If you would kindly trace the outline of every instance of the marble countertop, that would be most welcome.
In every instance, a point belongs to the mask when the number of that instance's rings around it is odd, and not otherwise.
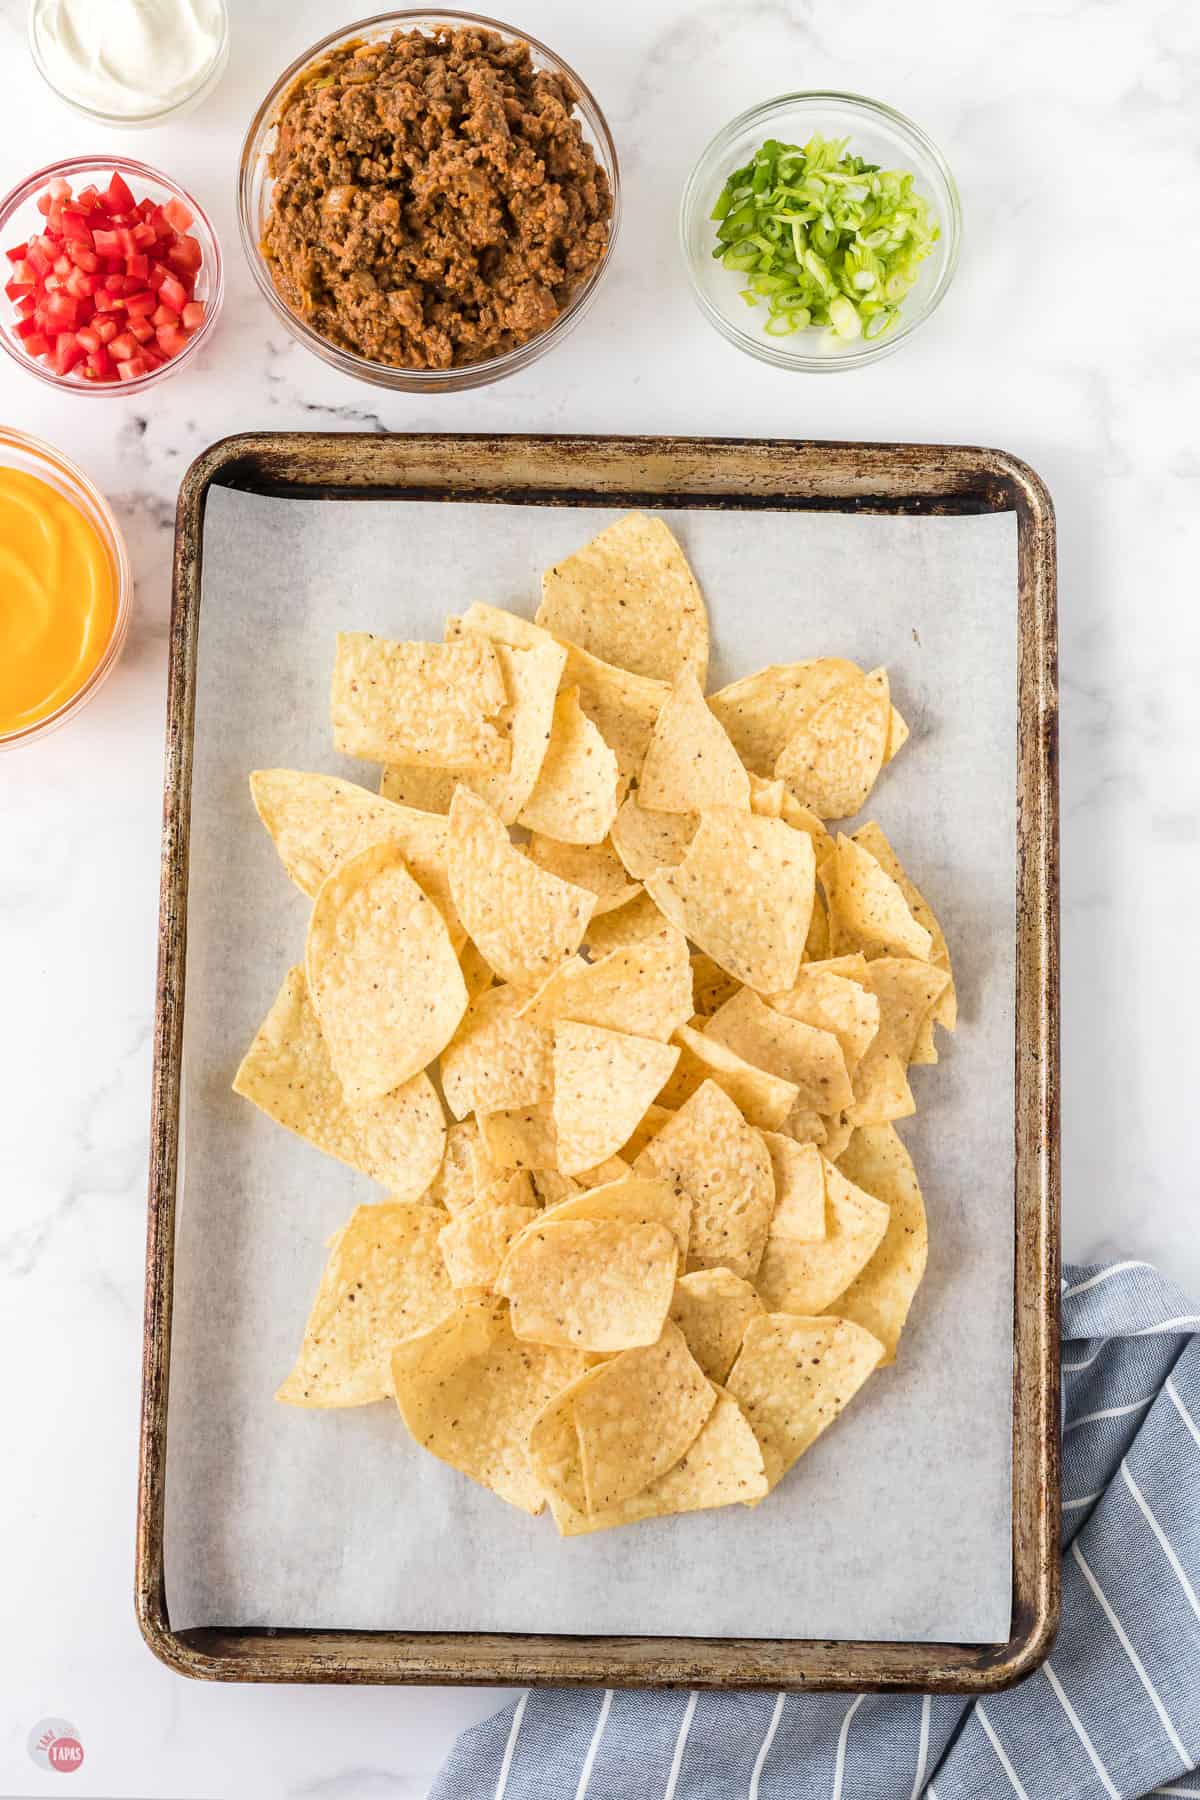
[[[137,614],[122,666],[90,709],[65,732],[0,762],[0,1334],[7,1449],[0,1538],[0,1792],[38,1794],[55,1781],[26,1756],[28,1730],[47,1715],[73,1721],[86,1748],[72,1791],[89,1795],[418,1800],[457,1729],[499,1703],[489,1692],[202,1687],[184,1682],[153,1662],[134,1627],[131,1566],[169,566],[179,476],[206,443],[240,429],[615,431],[966,441],[1004,446],[1032,462],[1052,489],[1059,521],[1062,677],[1064,1211],[1067,1255],[1148,1257],[1200,1293],[1195,1164],[1195,983],[1188,923],[1200,916],[1200,820],[1195,722],[1200,640],[1195,571],[1200,564],[1200,334],[1194,303],[1200,13],[1173,0],[1029,0],[1001,9],[917,0],[901,14],[884,0],[612,1],[605,10],[525,0],[519,18],[583,71],[607,111],[623,160],[627,214],[614,265],[591,315],[558,352],[498,388],[431,401],[386,395],[330,372],[275,328],[237,248],[232,177],[244,124],[274,71],[354,9],[317,0],[233,0],[232,64],[217,94],[181,125],[125,140],[86,127],[42,89],[24,50],[24,0],[0,0],[0,186],[43,162],[95,148],[126,149],[171,170],[211,210],[227,253],[228,291],[221,326],[198,363],[148,396],[88,402],[55,395],[7,362],[0,369],[0,418],[61,445],[112,497],[127,532],[137,577]],[[690,162],[717,126],[746,105],[786,86],[847,88],[883,97],[921,121],[946,150],[961,186],[966,228],[960,273],[937,320],[892,359],[841,380],[787,376],[752,363],[714,335],[691,304],[675,247],[674,208]]]

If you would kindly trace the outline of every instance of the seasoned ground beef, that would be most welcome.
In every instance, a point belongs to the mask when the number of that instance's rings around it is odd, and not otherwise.
[[[280,297],[322,337],[371,361],[406,368],[447,368],[476,362],[518,347],[550,326],[605,253],[613,205],[608,179],[581,132],[568,82],[534,67],[528,46],[481,29],[397,32],[385,41],[344,45],[304,71],[283,102],[270,170],[276,181],[262,246]]]

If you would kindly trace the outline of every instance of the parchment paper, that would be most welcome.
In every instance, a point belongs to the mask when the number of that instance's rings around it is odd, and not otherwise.
[[[533,614],[542,570],[611,520],[613,513],[557,508],[285,500],[214,490],[207,514],[195,744],[185,1043],[185,1149],[176,1268],[167,1478],[166,1577],[172,1623],[982,1641],[1007,1638],[1010,1619],[1010,1509],[1015,768],[1015,524],[1011,515],[912,519],[781,513],[667,515],[694,563],[713,617],[717,683],[771,661],[834,653],[888,667],[913,739],[878,785],[870,807],[941,917],[954,955],[962,1018],[937,1067],[912,1071],[919,1112],[899,1127],[916,1162],[930,1216],[930,1265],[895,1367],[880,1374],[767,1501],[561,1542],[547,1516],[530,1520],[415,1447],[391,1405],[302,1413],[271,1397],[292,1362],[324,1261],[323,1243],[356,1205],[383,1191],[292,1137],[229,1091],[234,1070],[289,965],[302,958],[308,902],[289,882],[251,806],[246,773],[263,765],[329,770],[375,785],[375,768],[335,757],[326,720],[335,630],[358,627],[399,638],[440,638],[445,615],[478,597]]]

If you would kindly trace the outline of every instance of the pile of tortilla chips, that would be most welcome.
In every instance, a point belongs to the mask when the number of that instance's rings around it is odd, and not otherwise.
[[[358,1209],[334,1237],[298,1358],[278,1398],[313,1409],[393,1399],[413,1438],[439,1458],[533,1515],[547,1503],[564,1536],[660,1515],[761,1500],[879,1366],[891,1362],[927,1257],[920,1186],[893,1123],[914,1111],[909,1064],[936,1061],[935,1026],[955,1028],[955,995],[944,934],[878,824],[828,830],[860,809],[908,734],[883,671],[828,657],[765,668],[705,697],[709,630],[703,597],[679,545],[661,520],[633,514],[548,572],[536,622],[482,603],[447,621],[444,644],[392,643],[357,632],[339,637],[333,676],[332,731],[339,750],[384,764],[378,792],[332,776],[271,769],[250,777],[255,804],[290,877],[313,901],[307,941],[239,1069],[234,1086],[273,1119],[383,1185],[388,1197]]]

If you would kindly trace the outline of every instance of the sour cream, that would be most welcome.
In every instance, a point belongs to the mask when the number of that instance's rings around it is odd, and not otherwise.
[[[132,123],[153,118],[189,102],[221,67],[227,50],[227,22],[224,0],[32,0],[30,27],[34,55],[44,76],[64,99],[83,110]]]

